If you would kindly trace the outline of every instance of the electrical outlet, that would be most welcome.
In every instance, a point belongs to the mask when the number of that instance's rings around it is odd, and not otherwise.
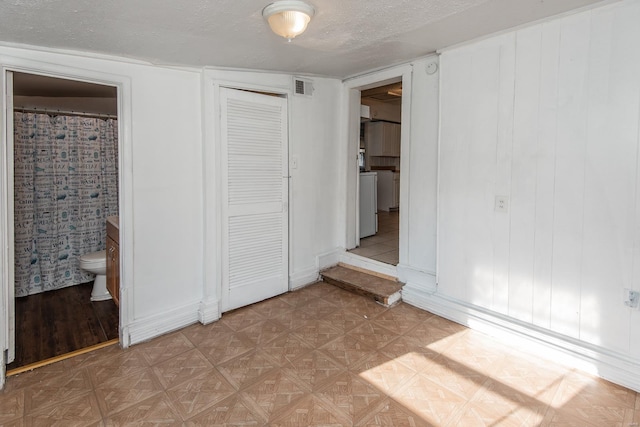
[[[295,169],[294,170],[298,168],[298,156],[296,155],[292,155],[291,160],[291,169]]]
[[[640,292],[631,289],[625,288],[623,297],[624,299],[624,304],[629,307],[634,308],[638,308],[638,307],[640,300]]]
[[[495,196],[495,211],[498,212],[508,212],[508,208],[509,198],[508,196]]]

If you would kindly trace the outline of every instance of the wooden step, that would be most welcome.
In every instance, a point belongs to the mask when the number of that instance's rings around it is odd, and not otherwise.
[[[402,285],[401,283],[361,271],[359,271],[343,266],[336,266],[321,272],[323,281],[332,284],[341,288],[373,299],[383,305],[390,306],[400,301]]]

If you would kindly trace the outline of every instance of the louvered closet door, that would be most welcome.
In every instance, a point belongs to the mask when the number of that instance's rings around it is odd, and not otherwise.
[[[225,237],[223,252],[223,283],[222,310],[226,311],[253,303],[286,292],[288,288],[288,235],[287,120],[286,99],[277,97],[230,89],[221,88],[221,115],[223,170],[225,181],[223,186],[224,218],[223,233]]]

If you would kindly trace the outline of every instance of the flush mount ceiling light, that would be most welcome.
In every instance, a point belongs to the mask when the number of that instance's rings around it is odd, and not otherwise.
[[[314,7],[302,1],[294,0],[288,0],[284,1],[277,1],[268,5],[263,9],[262,14],[267,21],[273,32],[285,38],[290,42],[291,40],[305,31],[308,24],[315,13]]]

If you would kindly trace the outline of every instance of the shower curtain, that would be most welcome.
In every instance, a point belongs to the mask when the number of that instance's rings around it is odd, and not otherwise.
[[[117,120],[74,116],[51,116],[47,114],[14,112],[14,159],[15,295],[19,297],[88,282],[94,277],[79,268],[79,256],[106,248],[106,216],[118,215],[118,159]]]

